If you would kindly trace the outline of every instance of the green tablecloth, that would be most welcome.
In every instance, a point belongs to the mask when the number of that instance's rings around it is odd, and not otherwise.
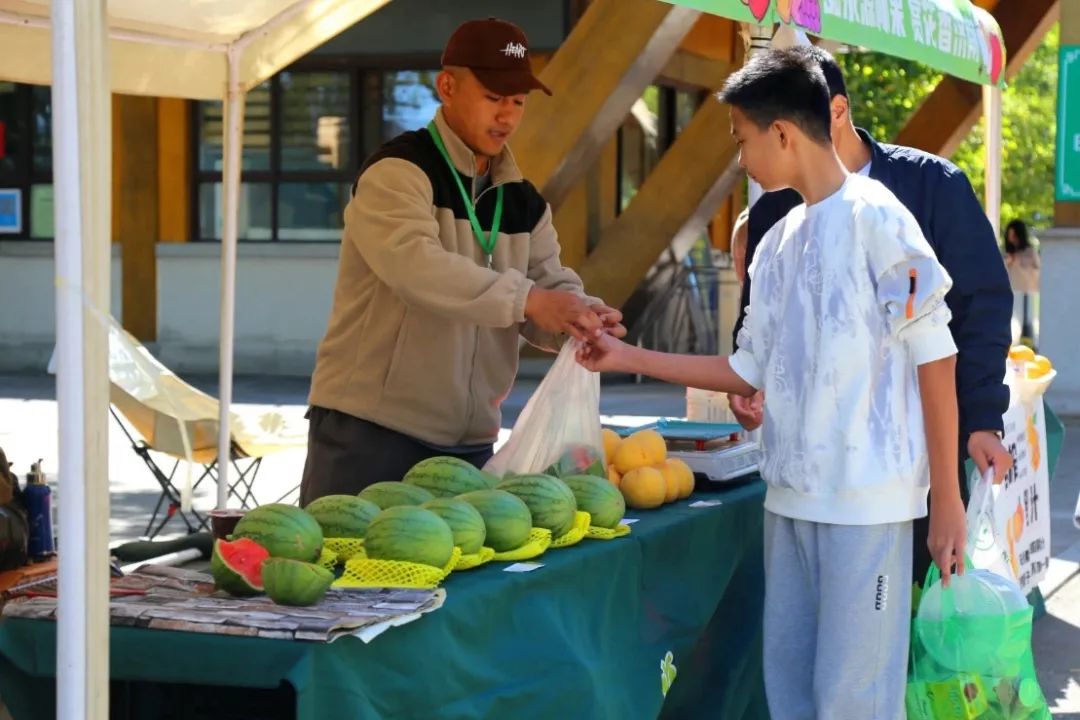
[[[501,563],[451,576],[445,584],[449,596],[443,608],[408,625],[388,631],[368,645],[350,636],[325,645],[117,627],[112,629],[110,658],[115,697],[128,707],[114,717],[165,717],[161,693],[144,683],[276,688],[284,681],[294,689],[296,718],[542,718],[767,718],[761,674],[762,532],[763,484],[756,482],[721,492],[706,492],[659,510],[628,513],[640,518],[629,537],[611,541],[584,540],[574,547],[549,551],[539,559],[546,566],[530,573],[505,573]],[[0,694],[17,720],[54,717],[55,623],[13,619],[0,622]],[[678,673],[666,700],[661,691],[661,662],[670,651]],[[183,713],[168,704],[170,718],[211,717],[213,711]],[[692,508],[688,504],[702,499],[723,501],[719,506]],[[257,693],[251,693],[251,717],[266,717],[254,708]],[[172,698],[184,698],[184,692],[173,687]]]

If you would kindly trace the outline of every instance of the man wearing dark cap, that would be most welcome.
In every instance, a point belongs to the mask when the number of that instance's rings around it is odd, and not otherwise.
[[[446,44],[436,85],[442,106],[426,129],[404,133],[386,143],[364,163],[346,210],[338,276],[327,331],[319,347],[310,395],[308,454],[301,486],[301,506],[328,494],[354,494],[373,482],[400,480],[412,465],[430,456],[453,455],[479,467],[487,461],[501,425],[500,404],[510,391],[518,367],[519,335],[537,347],[556,352],[568,335],[581,337],[602,327],[616,335],[625,334],[619,312],[585,295],[578,275],[562,265],[550,207],[532,184],[524,179],[507,145],[522,118],[529,91],[550,92],[531,70],[527,37],[515,24],[492,18],[465,22]]]

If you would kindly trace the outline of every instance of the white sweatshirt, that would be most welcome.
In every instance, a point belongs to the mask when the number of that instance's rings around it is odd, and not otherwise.
[[[853,174],[836,193],[812,206],[797,206],[764,236],[749,270],[752,281],[750,306],[730,365],[748,384],[765,391],[762,474],[769,485],[764,507],[781,516],[823,523],[861,525],[901,522],[927,515],[929,465],[916,366],[956,354],[956,348],[947,325],[952,317],[943,299],[952,281],[938,261],[913,216],[880,182]]]

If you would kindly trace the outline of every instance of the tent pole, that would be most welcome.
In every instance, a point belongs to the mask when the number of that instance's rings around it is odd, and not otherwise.
[[[111,98],[108,90],[107,23],[105,0],[55,0],[52,4],[53,134],[57,340],[57,391],[59,430],[59,535],[63,551],[59,556],[56,696],[58,717],[106,720],[109,715],[109,571],[107,566],[109,525],[108,447],[108,345],[105,315],[109,311],[111,194]]]
[[[232,45],[227,52],[227,84],[225,100],[224,168],[223,185],[223,231],[221,253],[220,354],[219,359],[219,424],[217,508],[224,509],[227,503],[231,448],[230,412],[233,382],[234,334],[237,249],[245,92],[240,82],[240,69],[241,51]]]
[[[1003,122],[1002,105],[1002,91],[1000,87],[985,84],[982,88],[983,96],[984,122],[986,157],[985,168],[985,210],[995,233],[995,237],[1000,237],[1001,204],[1002,200],[1002,126]]]

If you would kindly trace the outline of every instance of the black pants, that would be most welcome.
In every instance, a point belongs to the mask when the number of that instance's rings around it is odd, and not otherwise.
[[[928,546],[929,524],[929,516],[915,519],[913,525],[913,580],[921,587],[925,581],[926,575],[932,563],[932,560]],[[966,459],[966,451],[961,449],[961,458],[958,474],[961,498],[966,509],[969,498],[969,492],[964,463]],[[959,447],[966,448],[966,442]]]
[[[422,460],[448,454],[431,448],[406,435],[338,411],[313,406],[308,412],[309,426],[308,450],[300,490],[301,508],[319,497],[334,494],[356,494],[369,485],[381,481],[400,481],[409,469]],[[456,456],[480,468],[489,460],[494,450],[489,446],[474,452]]]

